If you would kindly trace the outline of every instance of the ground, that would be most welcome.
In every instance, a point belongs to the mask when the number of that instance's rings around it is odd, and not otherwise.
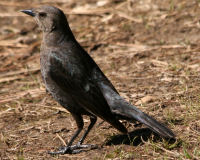
[[[142,0],[138,1],[132,0],[57,0],[53,2],[49,0],[0,0],[0,103],[0,156],[1,160],[46,159],[54,160],[71,159],[176,159],[200,159],[200,65],[200,0],[194,0]],[[173,130],[176,135],[176,141],[168,141],[158,137],[143,126],[134,127],[131,123],[124,123],[131,133],[132,143],[127,143],[127,137],[122,135],[107,123],[99,119],[84,143],[99,144],[99,149],[72,155],[51,156],[47,154],[47,150],[55,150],[66,143],[76,129],[76,125],[70,113],[61,107],[45,92],[45,88],[41,80],[39,58],[39,51],[42,34],[32,18],[19,12],[19,10],[26,9],[46,4],[57,6],[66,13],[71,28],[77,39],[95,60],[123,97],[127,100],[166,125]],[[88,118],[84,116],[85,128],[89,123]]]

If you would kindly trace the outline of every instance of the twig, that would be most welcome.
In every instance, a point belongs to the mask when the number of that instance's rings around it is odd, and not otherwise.
[[[111,13],[112,11],[112,9],[110,8],[106,9],[97,9],[87,10],[89,9],[83,10],[73,10],[65,12],[66,14],[71,15],[96,15],[94,16],[99,15],[101,15],[107,13]]]
[[[17,43],[15,40],[1,40],[0,42],[0,46],[8,47],[19,48],[25,48],[29,46],[25,44],[23,44]],[[1,18],[1,14],[0,16]]]
[[[144,21],[142,19],[134,18],[133,17],[126,14],[122,12],[117,12],[117,15],[123,18],[127,19],[136,23],[141,23]]]
[[[0,74],[0,77],[4,77],[17,75],[22,74],[28,73],[32,73],[40,70],[40,68],[35,68],[31,69],[24,69],[17,71],[13,71],[5,73]]]
[[[57,132],[56,135],[59,139],[60,139],[64,146],[66,146],[67,145],[65,141],[64,141],[62,137],[61,138]]]
[[[46,92],[44,91],[46,90],[38,89],[31,89],[33,90],[22,91],[24,92],[19,92],[16,94],[13,93],[11,96],[1,96],[0,99],[0,103],[4,103],[12,101],[20,98],[25,96],[29,94],[31,97],[37,97]]]
[[[66,108],[60,107],[55,107],[51,106],[51,109],[53,109],[61,111],[67,113],[71,113],[65,109]],[[49,108],[49,106],[46,106],[37,104],[37,105],[42,106],[46,108]]]
[[[9,82],[16,80],[22,79],[24,76],[17,76],[13,77],[3,78],[0,79],[0,83]]]
[[[155,146],[160,149],[175,156],[178,157],[181,155],[179,153],[170,151],[160,146],[153,144],[152,144],[148,141],[144,141],[141,135],[141,139],[144,144],[148,144],[154,147]]]

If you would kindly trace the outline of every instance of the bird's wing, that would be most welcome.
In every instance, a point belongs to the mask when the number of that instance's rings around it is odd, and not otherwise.
[[[166,127],[162,124],[155,120],[155,119],[144,113],[140,110],[134,106],[129,103],[123,98],[114,90],[110,84],[110,82],[104,81],[100,81],[99,80],[98,85],[102,92],[109,106],[110,106],[111,112],[117,115],[128,118],[129,119],[136,120],[144,124],[150,128],[150,129],[164,137],[166,137],[171,138],[175,136],[171,130]],[[101,76],[103,76],[102,74]]]
[[[97,85],[90,79],[90,75],[89,74],[81,64],[69,64],[65,58],[66,58],[64,53],[61,54],[53,52],[54,53],[51,53],[49,58],[50,64],[50,66],[49,73],[52,79],[63,91],[68,93],[69,94],[70,94],[74,101],[75,101],[83,108],[89,112],[95,115],[100,117],[105,120],[110,121],[108,120],[114,118],[103,95],[101,91]]]

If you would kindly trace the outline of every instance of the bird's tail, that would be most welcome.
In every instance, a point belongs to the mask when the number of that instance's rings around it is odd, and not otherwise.
[[[129,103],[124,99],[115,91],[110,83],[106,82],[102,83],[103,82],[99,83],[98,83],[101,90],[107,102],[110,107],[112,113],[116,115],[122,116],[122,117],[134,120],[136,120],[144,124],[153,131],[164,137],[169,138],[174,138],[175,136],[173,132],[168,128],[162,124],[155,120],[155,119],[144,113],[140,110],[134,106]]]
[[[131,106],[131,110],[132,110],[134,111],[129,114],[135,119],[149,127],[149,128],[157,133],[162,136],[168,138],[174,138],[175,136],[173,132],[168,128],[162,124],[158,122],[158,121],[146,114],[141,111],[135,107],[133,106]]]
[[[128,117],[129,119],[133,119],[138,121],[144,124],[153,131],[162,136],[168,138],[174,138],[175,136],[173,132],[168,128],[162,124],[160,123],[156,120],[143,112],[134,106],[130,105],[132,104],[125,103],[121,103],[121,107],[119,108],[126,108],[125,110],[123,109],[118,110],[118,114],[121,113],[121,115]]]

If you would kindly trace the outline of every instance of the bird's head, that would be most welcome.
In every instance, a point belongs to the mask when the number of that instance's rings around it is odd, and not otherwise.
[[[66,18],[63,12],[59,9],[55,7],[51,6],[41,6],[41,7],[24,10],[21,10],[21,12],[22,12],[33,17],[36,21],[40,28],[43,32],[51,32],[58,29],[62,29],[63,28],[67,26],[65,25],[68,25]]]

